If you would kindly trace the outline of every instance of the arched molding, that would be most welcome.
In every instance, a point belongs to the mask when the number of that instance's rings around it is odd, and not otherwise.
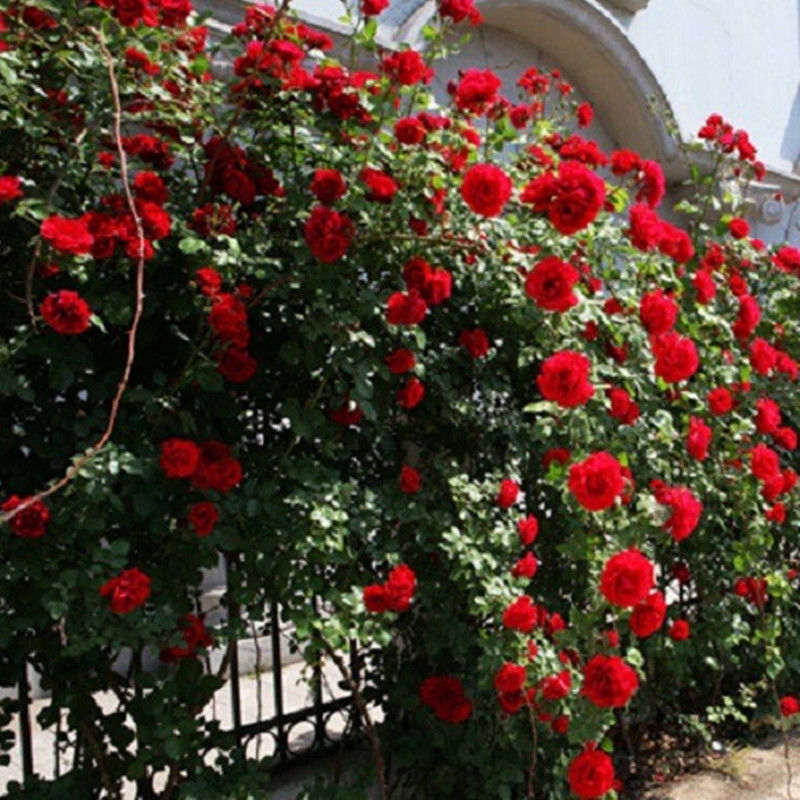
[[[566,72],[593,105],[604,126],[619,145],[636,150],[646,157],[658,159],[664,166],[668,179],[678,181],[685,176],[685,167],[679,157],[678,146],[663,121],[672,117],[671,107],[663,88],[616,18],[596,0],[485,0],[478,5],[488,25],[505,30],[528,41]],[[400,3],[393,22],[392,38],[397,42],[406,41],[420,45],[421,30],[435,12],[436,4],[433,0],[408,0]]]

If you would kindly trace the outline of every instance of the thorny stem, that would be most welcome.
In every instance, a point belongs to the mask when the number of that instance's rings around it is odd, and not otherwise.
[[[386,779],[384,762],[380,745],[374,725],[366,703],[360,692],[359,688],[346,665],[342,659],[318,633],[324,649],[334,662],[342,675],[345,682],[352,693],[354,701],[365,724],[367,736],[370,742],[376,769],[381,800],[391,800]]]
[[[133,319],[127,334],[127,354],[122,376],[113,399],[106,427],[99,439],[75,460],[62,477],[51,484],[48,488],[33,495],[22,502],[13,509],[0,515],[0,523],[5,523],[33,504],[59,491],[71,482],[82,467],[92,460],[109,442],[116,424],[123,396],[128,386],[136,353],[136,339],[144,305],[144,282],[145,240],[143,227],[132,192],[129,180],[126,155],[122,141],[122,107],[113,56],[109,50],[102,32],[95,28],[94,32],[106,62],[114,108],[114,138],[120,161],[120,175],[127,204],[135,225],[138,247],[135,284],[135,307]]]

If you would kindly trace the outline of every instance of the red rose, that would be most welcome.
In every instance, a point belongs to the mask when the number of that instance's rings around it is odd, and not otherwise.
[[[510,479],[502,479],[496,499],[496,502],[499,507],[505,509],[510,507],[516,502],[519,492],[519,485],[514,481]]]
[[[459,337],[459,341],[473,359],[481,358],[487,355],[490,345],[486,332],[479,328],[475,328],[471,330],[463,330]]]
[[[595,655],[588,661],[583,670],[584,683],[580,693],[596,706],[603,708],[624,707],[638,687],[638,678],[635,671],[620,658],[616,656]]]
[[[411,117],[407,117],[399,120],[395,123],[394,130],[395,136],[400,143],[408,145],[417,145],[423,143],[427,137],[427,130],[423,123],[418,119]]]
[[[450,297],[452,289],[452,276],[449,271],[441,267],[438,267],[432,271],[426,284],[422,290],[423,297],[429,306],[436,306],[440,304]]]
[[[251,206],[255,201],[258,188],[255,182],[244,170],[238,169],[231,164],[225,164],[220,169],[219,181],[221,190],[233,200],[236,200],[244,206]]]
[[[678,308],[671,294],[665,293],[661,288],[643,295],[640,304],[640,321],[650,335],[657,335],[665,333],[672,329],[677,318]]]
[[[383,57],[380,68],[389,76],[391,80],[401,85],[408,86],[420,83],[429,84],[434,76],[433,70],[427,66],[421,54],[413,50],[394,52]]]
[[[0,204],[8,203],[22,196],[23,196],[22,184],[18,177],[9,175],[0,176]]]
[[[461,187],[461,195],[468,207],[475,213],[488,218],[499,215],[510,198],[512,193],[512,182],[504,170],[494,165],[486,164],[476,164],[468,169],[464,177]]]
[[[728,226],[729,231],[734,239],[745,239],[749,234],[750,230],[748,222],[741,218],[734,218],[729,221]]]
[[[758,303],[749,293],[738,297],[739,307],[737,319],[733,326],[733,330],[734,334],[739,341],[743,341],[747,340],[757,327],[761,317],[761,311]]]
[[[635,606],[645,600],[654,584],[654,566],[637,548],[631,548],[609,558],[603,569],[600,580],[600,591],[609,603],[622,607],[630,607]]]
[[[402,275],[408,290],[415,290],[421,293],[424,292],[430,281],[433,273],[432,267],[428,261],[421,257],[415,255],[404,265]]]
[[[777,429],[773,434],[776,443],[788,450],[795,450],[797,447],[798,439],[796,431],[788,426],[784,426]]]
[[[230,342],[241,348],[246,348],[249,341],[250,335],[247,324],[247,311],[241,300],[232,294],[226,293],[220,293],[213,296],[213,304],[208,316],[208,321],[215,334],[224,341]]]
[[[648,252],[657,248],[664,237],[664,223],[650,207],[644,204],[635,204],[630,207],[629,212],[630,227],[627,233],[633,245],[644,252]]]
[[[584,102],[579,105],[576,110],[576,116],[579,127],[588,127],[593,120],[594,114],[591,104]]]
[[[182,27],[186,22],[187,18],[192,11],[192,4],[191,0],[157,0],[160,13],[161,23],[167,27]]]
[[[415,469],[405,464],[402,468],[400,478],[400,488],[403,493],[410,494],[418,492],[420,488],[421,482],[420,473]]]
[[[662,222],[662,235],[658,245],[660,251],[680,264],[688,263],[694,257],[694,249],[691,238],[687,232],[666,222]]]
[[[220,442],[211,440],[201,444],[196,471],[191,476],[192,484],[199,489],[212,489],[222,493],[227,493],[240,483],[242,476],[242,471],[240,462],[231,456],[229,446]]]
[[[474,0],[438,0],[439,6],[439,13],[443,19],[448,19],[456,24],[466,20],[473,26],[483,23],[483,17],[479,11],[474,7]]]
[[[666,190],[666,181],[661,165],[654,161],[643,159],[640,163],[636,178],[639,185],[635,198],[638,203],[643,200],[652,208],[658,207],[665,194]]]
[[[678,619],[673,622],[669,629],[668,633],[671,638],[676,641],[682,641],[688,639],[690,635],[690,625],[688,621],[684,619]]]
[[[220,374],[227,380],[234,383],[242,383],[252,378],[255,374],[258,366],[257,362],[246,349],[235,347],[228,347],[221,355],[217,368]]]
[[[361,0],[361,11],[364,16],[376,16],[383,12],[389,6],[390,0]]]
[[[570,690],[572,683],[571,675],[567,670],[563,670],[559,673],[554,675],[547,676],[540,681],[538,687],[541,692],[543,699],[547,701],[557,701],[567,696]]]
[[[200,457],[200,449],[193,441],[177,438],[171,438],[162,442],[159,464],[167,478],[190,478],[197,468]]]
[[[716,293],[716,286],[712,276],[707,272],[703,270],[698,270],[692,278],[692,282],[696,292],[697,302],[703,305],[708,304],[714,297]]]
[[[48,295],[41,304],[40,311],[46,324],[62,335],[77,335],[86,331],[90,324],[91,310],[88,304],[76,292],[69,290],[59,290]]]
[[[786,695],[780,698],[780,712],[783,717],[790,717],[800,712],[800,703],[795,696]]]
[[[510,604],[504,611],[502,620],[504,627],[526,633],[530,632],[537,624],[539,617],[536,607],[530,597],[526,595],[522,596]]]
[[[614,787],[615,777],[612,759],[605,753],[588,747],[571,762],[568,769],[567,776],[570,788],[574,795],[582,800],[590,800],[603,797]]]
[[[22,538],[37,538],[43,536],[46,532],[50,517],[49,509],[42,501],[36,500],[22,510],[18,512],[10,519],[9,524],[14,534]],[[30,498],[21,498],[16,495],[11,495],[0,507],[3,512],[10,512],[26,502]]]
[[[387,356],[385,357],[384,362],[392,374],[403,374],[412,370],[416,363],[415,354],[410,350],[402,348],[398,348]]]
[[[460,79],[454,90],[454,100],[456,105],[460,110],[473,114],[482,114],[498,101],[499,97],[498,92],[502,84],[500,78],[490,70],[481,70],[474,68],[467,68],[460,73]]]
[[[689,422],[689,427],[686,444],[689,455],[696,460],[701,461],[707,457],[709,447],[713,436],[712,429],[702,420],[691,415]]]
[[[539,522],[534,516],[530,515],[518,520],[517,527],[520,542],[523,547],[528,546],[534,542],[538,535],[539,529]]]
[[[493,681],[494,688],[499,692],[504,693],[508,693],[521,691],[525,684],[526,680],[526,667],[506,662],[502,666],[495,674]]]
[[[520,197],[522,203],[531,203],[535,211],[547,214],[550,221],[559,232],[565,235],[569,235],[588,226],[603,207],[605,200],[605,186],[603,181],[593,172],[577,161],[562,161],[557,175],[549,172],[535,179],[525,187]]]
[[[651,340],[654,354],[656,358],[655,367],[655,374],[669,383],[673,383],[688,379],[699,369],[699,358],[695,344],[690,338],[681,336],[672,331]]]
[[[629,620],[629,628],[638,638],[645,638],[651,635],[661,628],[666,615],[666,603],[663,595],[660,591],[654,590],[640,603],[636,606]]]
[[[416,587],[416,576],[412,569],[405,564],[401,564],[391,570],[387,580],[384,584],[387,608],[392,611],[401,612],[408,610]]]
[[[656,499],[660,504],[670,506],[672,513],[664,524],[663,529],[669,532],[676,542],[686,539],[698,525],[703,509],[702,503],[696,498],[688,488],[659,486],[656,490]]]
[[[420,686],[419,693],[421,701],[433,710],[436,716],[443,721],[454,724],[462,723],[472,714],[473,704],[465,697],[463,685],[460,680],[454,677],[445,675],[435,675],[424,680]]]
[[[57,215],[53,215],[42,222],[40,230],[42,238],[46,240],[54,249],[76,255],[84,255],[90,253],[94,239],[87,226],[87,222],[84,218],[76,219],[67,219]]]
[[[725,414],[732,410],[733,406],[733,398],[730,392],[725,387],[718,387],[709,392],[707,399],[709,407],[712,414],[716,416],[720,416]]]
[[[408,410],[412,409],[418,405],[424,397],[425,393],[425,386],[417,377],[411,377],[406,382],[396,393],[396,398],[399,405]]]
[[[336,424],[345,427],[356,425],[363,419],[363,413],[359,407],[352,401],[346,399],[339,407],[328,409],[327,414],[330,419]]]
[[[204,537],[210,535],[219,519],[219,514],[214,504],[209,501],[203,501],[193,504],[189,509],[188,520],[198,537]]]
[[[632,150],[623,149],[615,151],[611,154],[611,169],[614,174],[620,176],[632,171],[638,170],[640,163],[640,156]]]
[[[408,293],[396,292],[391,295],[387,302],[386,320],[390,324],[411,326],[422,322],[428,312],[428,305],[416,289],[411,289]]]
[[[123,571],[117,576],[109,580],[100,588],[99,592],[102,597],[109,597],[110,609],[115,613],[122,614],[129,613],[143,604],[150,595],[151,587],[151,581],[149,577],[135,567]]]
[[[143,171],[136,174],[133,183],[133,189],[137,199],[154,203],[158,205],[162,205],[168,200],[168,194],[163,180],[157,173],[150,171]]]
[[[795,274],[800,274],[800,249],[786,246],[779,249],[774,255],[772,260],[777,268],[785,272]]]
[[[759,374],[764,375],[768,375],[777,364],[778,358],[778,351],[762,338],[757,338],[750,344],[750,363],[755,371]]]
[[[564,312],[578,303],[578,296],[574,293],[573,288],[580,278],[578,271],[568,263],[555,256],[549,256],[536,264],[528,274],[525,281],[525,293],[541,308],[548,311]]]
[[[780,466],[780,461],[777,453],[767,446],[763,444],[757,444],[751,451],[751,472],[758,480],[766,482],[772,480],[781,473]]]
[[[383,585],[374,584],[364,587],[362,594],[364,604],[367,611],[374,613],[383,613],[388,610],[386,598],[386,593]]]
[[[765,517],[768,521],[777,523],[778,524],[782,524],[786,521],[787,515],[785,504],[778,502],[765,512]]]
[[[360,180],[368,187],[367,199],[371,201],[386,204],[390,203],[399,189],[398,184],[388,175],[379,170],[368,168],[364,168],[360,174]]]
[[[533,554],[529,552],[514,564],[510,571],[513,577],[522,577],[528,579],[532,579],[535,575],[538,569],[538,561]]]
[[[566,350],[557,353],[549,357],[543,362],[540,374],[537,378],[537,385],[544,399],[558,403],[562,408],[569,408],[584,404],[594,395],[594,386],[588,381],[591,364],[588,358],[577,352]]]
[[[351,243],[354,232],[354,227],[352,222],[348,217],[325,206],[320,205],[313,208],[304,228],[305,239],[313,255],[320,261],[324,263],[331,263],[340,259],[347,251]]]
[[[548,469],[549,465],[554,462],[561,464],[565,464],[569,462],[571,458],[571,452],[565,448],[551,448],[542,456],[542,465],[543,469]]]
[[[160,651],[160,660],[165,663],[173,663],[181,659],[195,657],[199,648],[207,648],[212,646],[213,640],[210,634],[205,628],[203,615],[199,616],[188,614],[183,620],[181,631],[185,646],[173,646]]]
[[[347,192],[347,185],[339,172],[334,169],[317,169],[314,174],[310,187],[311,191],[323,205],[328,206],[332,205]]]
[[[579,503],[589,511],[600,511],[611,507],[617,497],[621,495],[625,487],[625,480],[620,462],[604,450],[591,455],[584,460],[570,467],[568,482],[569,488]]]
[[[617,387],[612,387],[606,391],[611,403],[609,410],[609,414],[623,425],[634,424],[639,417],[640,413],[639,407],[633,400],[627,390]]]
[[[222,284],[222,277],[213,267],[201,267],[195,273],[195,281],[202,294],[211,297],[215,296],[221,288]]]

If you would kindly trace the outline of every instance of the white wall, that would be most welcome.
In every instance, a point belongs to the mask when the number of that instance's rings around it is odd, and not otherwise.
[[[783,172],[792,172],[800,153],[800,10],[798,0],[652,0],[646,8],[629,18],[627,25],[629,37],[662,84],[675,111],[684,137],[692,137],[709,113],[717,112],[748,132],[767,166]]]

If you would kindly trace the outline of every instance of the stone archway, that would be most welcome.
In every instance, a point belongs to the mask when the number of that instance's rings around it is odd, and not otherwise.
[[[663,120],[671,115],[671,107],[662,87],[616,18],[595,0],[485,0],[478,4],[489,28],[501,30],[527,43],[550,63],[559,66],[576,86],[580,93],[593,104],[603,128],[616,146],[628,147],[662,163],[670,181],[682,178],[682,166],[676,141],[671,136]],[[386,22],[386,35],[394,41],[419,43],[422,28],[435,12],[435,3],[430,0],[398,0]]]

